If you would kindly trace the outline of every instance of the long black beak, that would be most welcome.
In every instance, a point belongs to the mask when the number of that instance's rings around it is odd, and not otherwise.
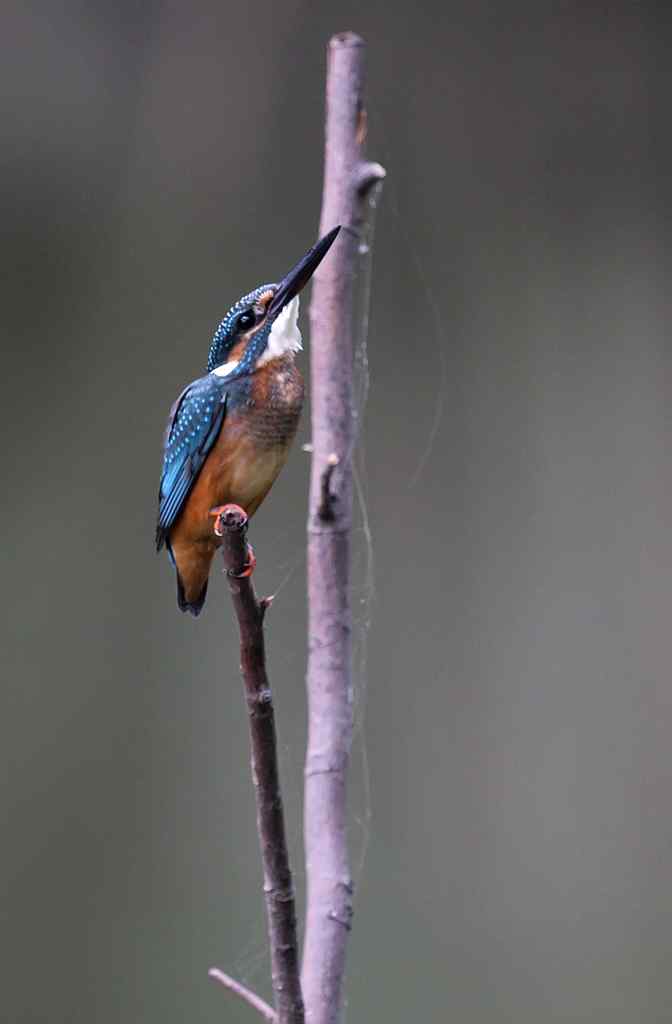
[[[335,240],[340,230],[340,225],[333,229],[315,244],[301,259],[279,284],[267,311],[267,317],[274,318],[305,286],[328,251]]]

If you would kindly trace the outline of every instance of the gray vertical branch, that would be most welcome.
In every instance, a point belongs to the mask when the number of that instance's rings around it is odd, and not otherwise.
[[[338,224],[344,225],[330,257],[316,272],[311,301],[312,462],[308,534],[308,674],[309,735],[305,769],[305,834],[307,889],[306,927],[301,980],[308,1024],[335,1024],[340,1015],[347,938],[352,916],[352,885],[348,859],[346,817],[346,779],[352,732],[351,613],[349,598],[352,499],[353,399],[353,288],[361,227],[364,223],[367,192],[386,174],[380,165],[366,162],[361,154],[367,127],[362,98],[365,47],[362,40],[351,32],[333,37],[329,43],[326,97],[325,171],[320,236]]]

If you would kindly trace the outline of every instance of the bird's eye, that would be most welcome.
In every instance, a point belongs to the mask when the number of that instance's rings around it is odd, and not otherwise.
[[[240,330],[247,330],[255,324],[255,315],[253,311],[249,309],[240,314],[237,320],[237,328]]]

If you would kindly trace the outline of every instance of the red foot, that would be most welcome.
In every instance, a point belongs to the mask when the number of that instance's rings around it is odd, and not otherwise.
[[[228,504],[210,509],[209,515],[215,517],[214,532],[218,537],[222,537],[226,527],[238,530],[246,530],[248,519],[247,514],[243,508],[234,504]],[[251,576],[256,566],[256,558],[252,546],[247,542],[247,560],[241,572],[235,573],[227,569],[227,575],[232,578],[243,579]]]
[[[247,546],[247,560],[243,569],[240,573],[235,573],[230,570],[227,570],[227,575],[236,579],[241,579],[250,577],[256,567],[257,562],[252,545],[248,543]]]
[[[209,509],[209,515],[215,517],[214,531],[217,536],[223,536],[223,525],[222,520],[226,519],[229,526],[233,526],[236,529],[241,529],[246,527],[248,520],[247,514],[242,507],[232,503],[215,507]]]

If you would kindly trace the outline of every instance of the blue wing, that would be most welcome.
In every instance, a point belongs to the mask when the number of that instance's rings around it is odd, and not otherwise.
[[[208,454],[218,435],[225,417],[227,395],[222,386],[222,382],[210,374],[187,386],[175,402],[170,413],[164,441],[164,461],[159,493],[159,507],[156,534],[157,551],[161,549],[173,524],[176,520]]]

